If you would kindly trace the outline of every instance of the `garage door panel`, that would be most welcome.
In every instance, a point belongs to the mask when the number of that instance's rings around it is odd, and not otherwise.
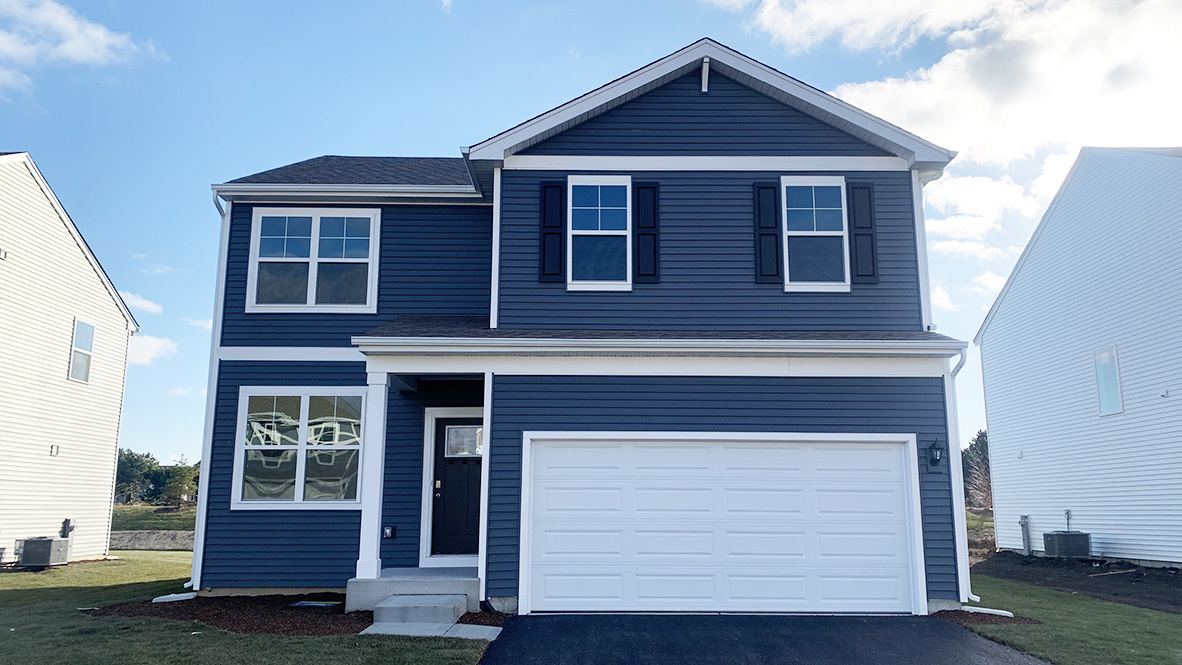
[[[532,475],[528,589],[530,611],[705,611],[910,612],[914,586],[905,455],[901,444],[824,443],[772,444],[718,439],[686,445],[673,441],[580,443],[565,457],[566,442],[534,442]]]

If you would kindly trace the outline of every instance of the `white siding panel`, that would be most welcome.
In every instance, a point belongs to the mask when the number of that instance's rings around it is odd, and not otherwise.
[[[23,162],[0,161],[0,247],[9,254],[0,264],[0,422],[4,423],[0,464],[0,544],[6,561],[12,558],[15,539],[56,535],[62,520],[69,517],[77,522],[72,553],[74,559],[96,558],[107,553],[115,460],[126,364],[128,323],[83,252]],[[94,351],[89,384],[67,380],[75,316],[95,326]],[[52,444],[60,447],[58,456],[49,455]]]
[[[1088,151],[1082,156],[1075,174],[1044,222],[981,339],[998,547],[1020,549],[1019,515],[1029,515],[1033,549],[1042,550],[1042,533],[1066,528],[1064,510],[1072,510],[1072,528],[1092,533],[1094,555],[1182,563],[1182,158],[1117,151]],[[1112,343],[1117,346],[1124,412],[1100,417],[1092,353]]]

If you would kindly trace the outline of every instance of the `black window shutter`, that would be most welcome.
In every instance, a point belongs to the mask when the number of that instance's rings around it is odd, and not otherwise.
[[[659,283],[659,206],[658,185],[654,183],[633,183],[633,281],[637,283]]]
[[[559,182],[542,182],[541,187],[540,202],[541,218],[540,231],[539,282],[565,282],[565,246],[566,184]]]
[[[878,284],[873,195],[873,185],[866,183],[849,183],[847,187],[850,242],[851,284]]]
[[[754,187],[754,211],[756,283],[783,283],[783,266],[781,242],[779,202],[779,184],[757,183]]]

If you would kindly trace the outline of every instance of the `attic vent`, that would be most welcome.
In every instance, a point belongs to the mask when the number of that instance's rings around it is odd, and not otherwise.
[[[709,74],[709,69],[710,57],[703,57],[701,75],[701,94],[708,94]]]

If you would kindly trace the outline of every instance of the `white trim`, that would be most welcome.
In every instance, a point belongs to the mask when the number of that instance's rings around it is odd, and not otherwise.
[[[948,462],[950,466],[950,478],[953,500],[953,522],[956,541],[956,553],[959,599],[963,603],[969,602],[972,595],[969,562],[966,509],[962,463],[963,452],[960,446],[955,383],[955,374],[963,364],[963,355],[955,370],[944,373],[944,381],[949,448]]]
[[[833,443],[897,444],[903,446],[906,478],[907,503],[909,507],[908,524],[910,532],[909,551],[912,561],[912,614],[927,615],[926,569],[924,557],[917,440],[915,434],[815,433],[778,432],[771,433],[751,432],[642,432],[618,431],[592,432],[554,431],[525,431],[522,435],[522,473],[521,480],[518,614],[530,614],[530,568],[532,548],[532,462],[534,441],[560,443],[613,440],[630,441],[737,441],[773,444],[798,442]]]
[[[230,496],[230,511],[278,510],[362,510],[365,486],[362,482],[361,468],[363,445],[369,431],[367,419],[367,399],[368,387],[348,386],[240,386],[238,393],[238,403],[234,441],[234,463]],[[309,397],[316,395],[351,396],[362,397],[362,441],[356,446],[342,447],[341,450],[357,450],[359,454],[359,468],[357,498],[353,501],[305,500],[303,496],[304,474],[306,453],[310,448],[307,443]],[[245,450],[241,437],[246,428],[249,398],[253,396],[297,396],[302,398],[299,431],[300,446],[284,448],[298,450],[295,485],[292,500],[242,500],[243,482],[243,462]]]
[[[502,186],[502,171],[500,167],[495,167],[493,173],[492,245],[490,311],[490,328],[498,328],[500,263]]]
[[[386,373],[367,373],[367,393],[363,406],[361,465],[359,473],[359,487],[358,491],[361,507],[358,557],[355,570],[356,578],[375,579],[381,575],[381,549],[382,509],[384,489],[385,447],[387,434],[386,417],[388,406],[390,375]]]
[[[302,208],[298,207],[278,208],[254,207],[252,216],[245,307],[245,313],[317,313],[334,314],[357,313],[377,313],[377,308],[381,235],[381,210],[377,208]],[[319,229],[323,216],[341,216],[364,217],[370,219],[369,255],[366,259],[346,258],[319,259]],[[309,258],[259,257],[261,219],[265,216],[295,216],[312,217]],[[319,263],[355,263],[367,265],[367,287],[366,304],[360,305],[319,304],[315,303]],[[307,297],[304,304],[256,304],[258,268],[259,262],[274,263],[299,263],[308,265]]]
[[[917,262],[920,291],[921,317],[924,330],[935,330],[934,322],[932,316],[930,298],[930,284],[928,266],[928,256],[926,240],[926,221],[923,200],[922,185],[918,170],[911,170],[911,177],[912,194],[915,223]]]
[[[783,250],[784,292],[849,292],[851,276],[848,234],[848,218],[845,177],[841,176],[811,176],[781,175],[780,180],[780,208]],[[783,191],[789,186],[840,186],[842,227],[841,231],[792,231],[788,229],[786,196]],[[843,250],[842,267],[844,282],[794,282],[790,280],[788,240],[793,237],[837,237],[841,237]]]
[[[460,373],[493,372],[500,375],[657,376],[778,376],[803,377],[941,377],[943,372],[943,359],[939,357],[906,357],[898,358],[864,357],[830,358],[825,357],[771,358],[767,356],[721,357],[589,355],[554,356],[460,355],[449,356],[412,354],[406,356],[372,355],[367,358],[367,371],[418,373]]]
[[[221,226],[216,278],[216,288],[214,306],[206,397],[205,419],[200,460],[207,472],[199,474],[198,503],[195,523],[193,560],[190,583],[194,590],[200,590],[206,526],[206,513],[208,509],[209,469],[212,452],[213,428],[216,411],[216,402],[220,364],[219,353],[223,319],[224,298],[228,257],[229,230],[233,203],[221,210]]]
[[[484,377],[482,414],[484,430],[484,443],[481,474],[480,514],[478,552],[478,575],[480,583],[480,600],[487,600],[487,559],[488,519],[490,491],[490,452],[492,440],[492,406],[494,373],[485,371]]]
[[[1113,416],[1121,414],[1125,411],[1123,398],[1122,381],[1118,351],[1116,342],[1093,351],[1093,374],[1096,387],[1098,414],[1101,417]],[[1118,410],[1105,413],[1100,402],[1100,388],[1099,377],[1096,373],[1096,364],[1098,354],[1111,350],[1116,373],[1116,390],[1120,408]]]
[[[478,553],[471,555],[431,555],[431,540],[433,528],[433,489],[435,452],[436,420],[443,418],[484,418],[484,407],[425,407],[424,412],[424,438],[419,543],[419,567],[478,567],[480,558],[480,539],[478,535]],[[483,483],[487,462],[487,434],[485,432],[481,474]],[[482,513],[487,488],[482,485],[481,490]]]
[[[568,291],[630,291],[632,287],[632,193],[631,175],[571,175],[567,177],[566,208],[566,287]],[[588,186],[625,186],[626,229],[622,230],[577,230],[573,228],[573,187]],[[625,236],[625,279],[613,281],[597,280],[575,280],[574,273],[573,245],[575,235],[582,236],[608,236],[612,237]]]
[[[22,162],[31,176],[85,257],[126,320],[128,329],[132,333],[139,332],[138,324],[94,254],[76,226],[39,170],[29,153],[20,152],[12,154],[0,156],[0,163]]]
[[[707,56],[702,58],[701,77],[701,81],[700,94],[707,94],[709,91],[709,68],[710,58]]]
[[[896,157],[870,156],[826,156],[822,157],[806,156],[789,157],[777,156],[579,156],[557,155],[514,155],[504,159],[504,169],[510,170],[622,171],[772,171],[776,172],[795,171],[905,171],[909,169],[909,161]]]
[[[255,346],[216,346],[214,360],[235,361],[273,361],[296,362],[359,362],[365,360],[365,356],[358,349],[351,347],[277,347]]]
[[[84,384],[88,384],[91,369],[93,365],[95,339],[97,335],[97,327],[93,324],[88,323],[75,316],[73,319],[70,354],[68,361],[67,376],[67,380]],[[77,332],[79,324],[86,325],[91,328],[91,350],[83,350],[77,346]],[[73,376],[74,358],[75,352],[86,355],[89,359],[87,366],[86,378],[77,378]]]
[[[380,337],[354,336],[351,342],[367,355],[396,352],[404,354],[474,353],[485,354],[505,353],[566,355],[608,350],[613,354],[641,353],[680,354],[731,353],[785,355],[853,355],[870,356],[893,355],[927,355],[945,357],[957,355],[967,347],[966,343],[956,340],[778,340],[756,339],[641,339],[619,338],[596,339],[423,337]]]
[[[686,47],[539,116],[471,147],[468,153],[469,159],[504,159],[530,141],[551,131],[593,116],[609,108],[612,103],[634,91],[659,82],[666,78],[691,71],[702,57],[710,57],[712,68],[728,67],[786,94],[806,112],[857,135],[869,135],[879,139],[878,143],[891,146],[896,155],[915,161],[946,164],[955,154],[851,105],[707,38],[703,38]]]
[[[215,194],[229,201],[235,197],[246,196],[295,194],[313,196],[322,196],[346,199],[356,196],[372,196],[474,198],[479,198],[480,194],[470,185],[374,185],[352,184],[343,185],[321,184],[274,184],[252,183],[223,183],[210,186]]]

